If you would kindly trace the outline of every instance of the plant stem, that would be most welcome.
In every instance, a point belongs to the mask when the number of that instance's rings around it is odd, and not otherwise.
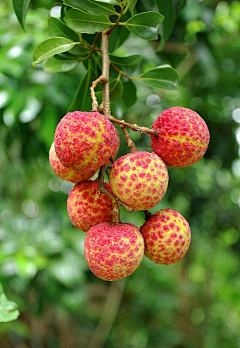
[[[136,151],[136,146],[134,142],[132,140],[126,126],[120,125],[120,126],[124,133],[127,143],[127,144],[129,148],[131,153],[137,152]]]
[[[119,206],[123,206],[129,213],[133,212],[133,209],[121,201],[110,192],[107,189],[104,185],[104,175],[106,168],[106,166],[102,166],[99,171],[98,178],[98,192],[103,194],[107,194],[112,200],[113,204],[113,223],[119,223],[120,221],[120,211]]]

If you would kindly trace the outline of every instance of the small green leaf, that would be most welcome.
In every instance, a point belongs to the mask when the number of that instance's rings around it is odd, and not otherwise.
[[[121,2],[121,0],[94,0],[97,2],[107,3],[110,4],[115,5],[119,5]]]
[[[60,20],[58,18],[50,17],[48,19],[48,27],[49,33],[51,37],[64,37],[71,40],[75,42],[79,41],[79,38],[77,34],[64,23]]]
[[[67,25],[74,30],[80,33],[84,33],[93,34],[97,32],[101,32],[110,27],[112,23],[109,20],[106,16],[97,16],[89,15],[78,10],[77,10],[71,9],[73,10],[68,11],[64,19]]]
[[[79,64],[79,61],[69,61],[59,60],[54,58],[50,58],[45,64],[43,67],[43,70],[50,73],[63,72],[69,71]]]
[[[127,111],[132,105],[134,105],[137,100],[136,88],[134,84],[131,80],[129,80],[123,84],[124,90],[122,98],[124,105]]]
[[[158,48],[158,51],[162,50],[166,41],[167,41],[171,34],[174,27],[176,15],[174,7],[172,1],[159,0],[155,0],[157,4],[160,13],[161,12],[164,16],[164,20],[160,27],[159,28],[159,32],[161,36],[161,39],[160,44]]]
[[[34,66],[39,63],[40,63],[56,54],[57,54],[68,51],[73,48],[76,43],[73,42],[65,38],[59,37],[52,37],[42,42],[36,47],[34,52],[33,55],[34,60],[33,65]]]
[[[139,64],[142,58],[140,55],[135,55],[124,57],[119,57],[111,54],[109,55],[110,59],[110,60],[113,64],[123,66],[128,66],[135,65]]]
[[[148,40],[154,40],[158,39],[158,27],[162,22],[164,18],[160,13],[150,11],[148,12],[144,12],[136,15],[127,20],[125,23],[122,23],[127,29],[137,36],[143,39]]]
[[[92,100],[90,96],[90,86],[92,85],[92,81],[94,81],[97,77],[92,67],[92,62],[90,59],[88,62],[88,69],[85,75],[80,82],[72,104],[68,107],[68,112],[75,111],[75,110],[90,111],[92,108]]]
[[[92,15],[112,15],[116,14],[116,13],[113,6],[109,4],[102,3],[93,1],[94,0],[80,0],[82,1],[76,0],[64,0],[64,4],[71,7],[75,9],[77,9],[85,13]]]
[[[177,71],[170,66],[168,65],[163,65],[156,68],[145,72],[138,78],[135,79],[138,80],[147,86],[159,88],[170,90],[176,90],[177,88],[177,84],[178,76]]]
[[[111,109],[113,114],[118,115],[118,117],[122,118],[127,111],[128,111],[130,107],[136,103],[137,99],[136,88],[134,84],[131,80],[124,82],[123,85],[124,90],[121,99],[117,100],[117,101],[112,103],[111,105]]]
[[[133,11],[136,5],[137,1],[138,0],[128,0],[129,8],[130,13],[133,15]]]
[[[14,10],[19,22],[21,25],[24,30],[24,25],[26,16],[29,6],[31,0],[13,0],[13,4]]]
[[[19,315],[19,312],[16,303],[12,301],[9,301],[3,291],[1,284],[0,285],[0,322],[8,322],[17,319]]]

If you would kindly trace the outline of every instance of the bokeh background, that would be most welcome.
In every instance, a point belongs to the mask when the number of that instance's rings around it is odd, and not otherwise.
[[[0,248],[0,280],[9,299],[17,302],[21,314],[17,320],[0,324],[0,348],[128,348],[239,348],[240,344],[240,80],[240,7],[239,1],[188,0],[179,10],[173,32],[163,51],[156,53],[157,42],[149,43],[130,35],[122,47],[118,50],[118,54],[133,54],[141,50],[143,58],[140,72],[167,62],[177,69],[180,77],[178,91],[164,91],[137,85],[137,103],[128,110],[124,117],[129,122],[150,127],[162,110],[174,106],[189,107],[199,113],[207,122],[211,135],[210,145],[205,157],[193,166],[186,168],[169,168],[170,181],[166,196],[151,212],[168,207],[177,210],[188,220],[192,231],[191,248],[181,262],[168,266],[157,265],[145,258],[134,274],[126,279],[112,283],[99,280],[88,269],[83,254],[83,247],[85,234],[72,226],[67,215],[66,206],[67,195],[72,185],[55,176],[49,165],[48,154],[56,125],[71,103],[84,70],[81,66],[65,73],[50,74],[32,66],[32,56],[35,46],[48,37],[47,18],[50,8],[57,3],[44,0],[33,1],[26,19],[26,33],[22,30],[13,11],[11,1],[2,0],[0,4]],[[122,221],[128,221],[140,227],[145,220],[142,212],[126,213],[123,208],[121,215]],[[139,150],[151,150],[149,136],[130,132]],[[119,130],[122,145],[118,157],[128,151],[124,138]]]

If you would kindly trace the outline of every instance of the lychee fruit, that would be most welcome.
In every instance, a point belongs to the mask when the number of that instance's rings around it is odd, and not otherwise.
[[[114,142],[113,147],[113,152],[112,150],[111,158],[114,160],[117,155],[118,151],[119,151],[120,143],[120,138],[118,133],[116,129],[115,128],[116,133]],[[110,161],[106,162],[109,164],[112,162]]]
[[[90,179],[96,172],[96,170],[92,171],[84,171],[76,170],[69,168],[66,167],[61,163],[56,154],[54,146],[54,143],[52,143],[49,153],[49,161],[52,168],[56,175],[63,179],[71,182],[76,183]]]
[[[119,158],[113,163],[109,176],[109,183],[113,194],[136,211],[145,210],[155,206],[163,197],[167,189],[168,183],[168,172],[165,164],[161,159],[161,158],[154,153],[150,153],[146,151],[138,151],[140,152],[129,153]]]
[[[182,215],[173,209],[162,209],[154,214],[144,223],[140,229],[145,242],[145,256],[156,263],[168,265],[180,261],[187,251],[188,251],[191,239],[191,231],[188,223]]]
[[[143,259],[144,251],[144,240],[138,228],[130,223],[121,223],[111,224],[104,222],[94,226],[89,230],[85,239],[84,254],[88,265],[91,271],[99,278],[109,281],[121,279],[130,275],[137,269]]]
[[[113,222],[112,212],[113,214],[113,208],[112,199],[106,194],[102,194],[98,193],[98,181],[83,181],[83,182],[76,184],[69,194],[67,201],[67,209],[69,217],[73,225],[77,228],[85,232],[86,232],[93,226],[101,222]],[[105,182],[105,187],[109,190],[109,185]]]
[[[96,170],[106,163],[112,154],[114,141],[116,136],[116,131],[114,126],[107,118],[107,117],[97,112],[86,112],[77,111],[68,113],[61,119],[56,128],[54,139],[56,155],[64,166],[79,170],[88,170],[86,171]]]
[[[190,109],[181,107],[171,107],[160,114],[152,126],[152,128],[157,130],[156,135],[151,135],[152,142],[151,145],[155,153],[160,156],[167,165],[175,167],[185,167],[193,164],[203,157],[207,149],[210,138],[208,127],[202,117],[197,113]]]

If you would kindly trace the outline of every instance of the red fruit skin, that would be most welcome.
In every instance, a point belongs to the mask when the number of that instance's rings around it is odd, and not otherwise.
[[[116,134],[114,126],[106,117],[97,112],[85,112],[75,111],[67,114],[61,119],[56,128],[54,137],[55,149],[57,155],[62,164],[67,167],[79,170],[88,170],[86,171],[96,170],[106,163],[110,157],[113,150],[113,146]]]
[[[161,157],[168,166],[179,167],[184,167],[192,165],[204,156],[208,146],[210,138],[208,127],[202,117],[191,109],[180,107],[172,107],[162,112],[158,117],[152,126],[152,128],[157,130],[156,136],[151,135],[152,142],[151,145],[155,153]]]
[[[131,207],[136,211],[145,210],[155,206],[163,197],[167,189],[168,183],[168,172],[165,163],[154,153],[150,153],[146,151],[138,151],[140,152],[129,153],[119,158],[113,163],[109,176],[109,184],[114,195]]]
[[[101,222],[113,222],[112,212],[113,214],[113,208],[112,199],[106,194],[98,194],[98,181],[83,181],[83,182],[76,184],[69,194],[67,201],[67,209],[69,217],[72,223],[76,228],[86,232],[93,226]],[[105,187],[109,190],[109,185],[105,182]]]
[[[188,223],[182,215],[176,211],[168,208],[169,209],[162,209],[154,214],[144,223],[140,229],[144,239],[145,245],[145,256],[156,263],[167,265],[180,261],[189,249],[191,238],[191,231]]]
[[[114,281],[129,276],[136,270],[142,261],[144,253],[144,240],[138,228],[131,224],[127,223],[120,223],[114,224],[104,223],[100,223],[94,226],[89,230],[85,239],[84,250],[84,254],[88,265],[90,269],[97,277],[103,279],[101,280]]]
[[[86,171],[79,171],[63,166],[63,165],[58,158],[55,151],[54,144],[53,142],[52,144],[49,153],[49,160],[51,167],[55,173],[56,175],[65,180],[69,181],[73,183],[76,183],[90,179],[96,172],[95,170],[90,172]]]

